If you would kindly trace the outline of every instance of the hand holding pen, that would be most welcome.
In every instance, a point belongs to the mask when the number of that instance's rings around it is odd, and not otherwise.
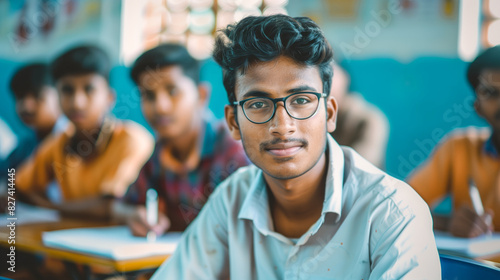
[[[133,216],[128,220],[128,224],[134,236],[146,236],[149,242],[154,242],[157,236],[162,234],[167,231],[170,226],[170,221],[167,216],[163,213],[158,211],[158,199],[156,191],[153,189],[149,189],[146,195],[146,207],[142,206],[137,207],[135,212]]]
[[[469,187],[469,193],[472,204],[472,208],[463,204],[459,209],[454,211],[449,227],[450,234],[460,237],[464,237],[468,238],[475,237],[485,234],[491,233],[493,231],[492,218],[494,213],[490,210],[484,210],[483,204],[478,190],[474,183],[470,180]]]

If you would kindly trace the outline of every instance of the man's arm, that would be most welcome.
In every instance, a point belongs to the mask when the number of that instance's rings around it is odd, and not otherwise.
[[[452,191],[450,179],[453,176],[452,171],[452,165],[454,161],[459,162],[465,158],[460,156],[462,151],[467,150],[451,138],[439,145],[428,160],[414,172],[410,176],[407,181],[421,196],[429,205],[432,209],[434,203]],[[465,205],[463,205],[455,209],[448,215],[442,215],[433,213],[434,225],[434,229],[442,231],[446,231],[456,236],[463,237],[475,237],[486,233],[492,230],[492,224],[488,222],[494,213],[490,211],[481,216],[477,215],[476,211]]]
[[[151,278],[152,280],[179,279],[229,279],[229,261],[228,238],[228,219],[227,198],[222,196],[227,189],[220,185],[210,197],[200,213],[184,233],[173,256],[166,260]]]
[[[440,279],[441,273],[439,257],[432,228],[432,220],[427,205],[412,192],[407,192],[403,194],[406,200],[411,202],[411,205],[404,207],[396,213],[392,212],[382,213],[374,225],[376,229],[372,229],[372,241],[370,243],[372,273],[369,279]],[[392,202],[386,207],[387,211],[400,207]]]
[[[53,203],[47,199],[45,195],[37,192],[20,194],[19,199],[28,203],[42,207],[58,210],[63,216],[79,218],[89,218],[103,220],[109,220],[111,217],[111,208],[113,201],[115,198],[111,196],[106,196],[74,200],[57,204]]]

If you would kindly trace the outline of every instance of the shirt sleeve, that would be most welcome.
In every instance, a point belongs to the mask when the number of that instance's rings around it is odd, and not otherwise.
[[[121,197],[124,195],[131,183],[135,181],[143,165],[144,165],[151,155],[154,147],[154,140],[151,134],[137,124],[127,124],[127,128],[128,132],[124,135],[120,158],[112,159],[115,161],[119,161],[119,162],[112,176],[102,183],[102,189],[104,194],[109,194],[117,197]]]
[[[435,242],[432,226],[432,220],[429,209],[425,203],[414,194],[414,203],[411,208],[402,209],[393,222],[389,215],[380,215],[375,220],[379,219],[380,224],[387,225],[387,227],[375,225],[372,230],[373,245],[371,249],[371,270],[370,279],[441,279],[441,270],[439,256]],[[385,208],[389,210],[397,206],[392,204]],[[376,232],[377,228],[380,232]]]
[[[151,278],[153,280],[161,280],[170,279],[174,280],[181,279],[229,279],[228,238],[227,222],[228,216],[227,202],[228,198],[223,196],[222,184],[210,197],[207,203],[203,208],[201,212],[184,233],[173,256],[167,259]]]
[[[448,193],[450,186],[453,143],[450,138],[436,148],[429,159],[425,162],[412,173],[407,180],[408,184],[413,187],[424,200],[431,207]]]
[[[16,187],[20,192],[27,193],[32,191],[43,192],[49,183],[55,179],[54,169],[58,166],[53,166],[55,150],[58,146],[59,138],[50,138],[41,144],[41,145],[33,155],[23,164],[21,166],[16,174]]]

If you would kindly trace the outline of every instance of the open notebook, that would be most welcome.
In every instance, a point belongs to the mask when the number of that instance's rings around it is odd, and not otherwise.
[[[62,249],[99,256],[116,260],[124,260],[159,255],[168,255],[173,253],[181,236],[182,232],[170,232],[162,236],[157,238],[155,242],[148,242],[145,237],[134,237],[126,226],[117,226],[113,227],[89,228],[82,228],[44,232],[42,236],[43,244],[49,247]]]
[[[435,234],[436,244],[440,252],[447,252],[465,256],[470,257],[476,257],[496,254],[500,254],[500,233],[494,233],[490,235],[484,235],[479,237],[473,238],[461,238],[452,236],[448,233],[440,232],[436,231]]]

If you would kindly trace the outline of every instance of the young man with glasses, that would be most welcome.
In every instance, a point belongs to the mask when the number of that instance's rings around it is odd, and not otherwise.
[[[409,177],[408,182],[422,197],[431,207],[437,204],[447,195],[452,195],[453,205],[452,213],[448,216],[439,216],[435,214],[435,228],[441,230],[448,231],[454,235],[462,237],[474,237],[493,231],[500,231],[500,83],[500,45],[486,50],[477,57],[468,67],[467,76],[468,81],[475,93],[474,107],[477,113],[489,123],[490,128],[477,128],[471,127],[454,131],[447,136],[437,147],[430,158]],[[477,186],[485,212],[481,214],[476,212],[472,207],[471,198],[469,191],[471,185]]]
[[[282,14],[267,17],[247,17],[235,25],[228,26],[216,40],[214,58],[222,66],[224,83],[231,104],[225,108],[226,121],[234,139],[241,139],[247,156],[256,165],[240,169],[219,185],[199,215],[186,231],[175,252],[155,274],[152,279],[375,279],[439,279],[440,265],[432,231],[432,220],[427,206],[409,186],[380,171],[349,148],[339,146],[327,132],[334,131],[337,108],[336,100],[328,96],[332,75],[331,61],[332,51],[318,26],[308,18],[293,18]]]

